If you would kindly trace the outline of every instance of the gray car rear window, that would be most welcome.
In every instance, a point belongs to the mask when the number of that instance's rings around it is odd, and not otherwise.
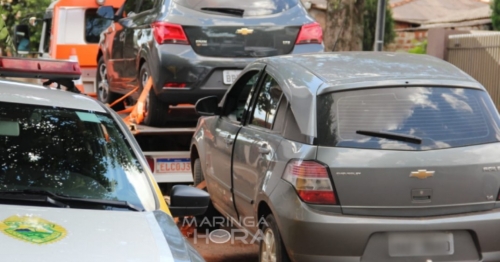
[[[243,1],[225,0],[174,0],[174,2],[185,7],[200,11],[204,8],[227,8],[244,9],[244,16],[258,16],[275,14],[283,12],[295,6],[299,3],[299,0],[247,0]]]
[[[500,138],[500,120],[497,111],[486,91],[460,88],[426,87],[410,87],[408,88],[381,88],[331,93],[318,97],[318,143],[322,146],[330,146],[354,148],[401,150],[425,150],[440,149],[498,142]],[[379,132],[387,132],[421,138],[423,143],[419,144],[357,134],[357,130],[363,130]]]

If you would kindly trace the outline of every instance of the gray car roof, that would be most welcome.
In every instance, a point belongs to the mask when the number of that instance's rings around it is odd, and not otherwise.
[[[317,137],[316,126],[316,96],[330,92],[360,88],[402,86],[437,86],[464,87],[484,89],[482,85],[457,67],[445,61],[431,56],[403,53],[379,52],[335,52],[333,53],[316,53],[270,57],[257,60],[259,62],[265,63],[283,79],[280,84],[286,97],[291,103],[291,109],[294,114],[302,134],[313,137]]]
[[[87,96],[73,93],[67,91],[48,89],[43,86],[8,80],[0,80],[0,101],[5,102],[25,104],[45,106],[50,106],[80,110],[86,110],[104,113],[107,111],[95,100]]]
[[[320,53],[296,55],[274,57],[267,60],[267,64],[273,65],[277,68],[281,68],[281,72],[290,71],[284,65],[290,66],[293,64],[311,72],[323,80],[327,84],[323,87],[334,86],[340,87],[343,85],[360,82],[376,82],[384,80],[429,80],[433,81],[440,80],[444,80],[470,82],[469,84],[477,85],[477,81],[453,65],[447,62],[429,55],[420,55],[404,53],[376,52],[339,52],[337,53]]]

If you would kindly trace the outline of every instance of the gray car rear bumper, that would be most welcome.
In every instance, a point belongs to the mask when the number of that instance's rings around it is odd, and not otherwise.
[[[171,104],[184,103],[190,103],[194,104],[199,99],[208,96],[216,95],[221,98],[230,86],[223,83],[223,70],[243,70],[248,64],[257,58],[237,58],[209,57],[197,55],[190,45],[181,45],[165,44],[163,45],[156,45],[152,51],[155,58],[149,60],[150,69],[155,81],[154,85],[156,93],[163,102]],[[306,45],[296,45],[291,54],[299,53],[318,52],[322,52],[324,46],[317,44],[310,44]],[[163,88],[166,82],[179,82],[186,83],[186,88]]]
[[[500,209],[483,212],[471,213],[460,215],[420,218],[405,218],[354,216],[348,216],[337,213],[316,210],[301,202],[292,186],[285,181],[281,181],[272,194],[271,198],[274,214],[277,218],[282,237],[293,261],[402,261],[388,256],[388,249],[387,232],[425,232],[448,231],[454,233],[455,243],[455,252],[453,256],[430,257],[421,257],[416,260],[403,260],[407,261],[425,261],[430,258],[434,261],[500,261]]]

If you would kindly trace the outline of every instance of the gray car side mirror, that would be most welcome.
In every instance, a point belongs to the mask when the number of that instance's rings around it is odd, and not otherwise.
[[[198,114],[202,116],[208,116],[219,115],[221,111],[218,105],[218,97],[216,96],[210,96],[198,100],[195,106],[195,109]]]
[[[174,185],[171,191],[169,208],[171,213],[173,217],[190,216],[195,216],[204,214],[209,206],[210,198],[209,194],[205,191],[194,187],[183,185]]]

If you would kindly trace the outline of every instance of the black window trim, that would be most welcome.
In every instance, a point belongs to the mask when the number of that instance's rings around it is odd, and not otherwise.
[[[135,14],[142,14],[148,12],[150,12],[155,9],[155,8],[158,4],[159,0],[141,0],[140,5],[137,5],[136,8],[137,13]],[[149,9],[143,10],[141,12],[141,9],[145,1],[151,1],[153,2],[153,6]]]
[[[84,20],[85,25],[84,23],[85,30],[84,28],[83,36],[85,43],[90,44],[97,44],[99,43],[99,39],[97,42],[89,42],[87,39],[87,30],[86,26],[87,20],[87,12],[89,12],[89,11],[97,13],[97,9],[99,8],[89,8],[85,9]],[[104,31],[105,30],[110,26],[111,26],[113,22],[112,22],[106,27],[104,27]],[[95,19],[95,18],[99,19],[103,19],[96,15],[97,16],[93,18]],[[50,48],[50,44],[49,42],[49,46]]]
[[[241,121],[235,121],[231,119],[228,117],[227,106],[228,103],[226,99],[223,106],[221,118],[231,123],[241,126],[245,126],[248,121],[248,115],[249,117],[248,111],[244,111],[243,116]],[[257,75],[257,87],[254,91],[255,93],[259,89],[260,83],[262,80],[263,73],[265,72],[265,66],[266,68],[265,64],[263,67],[259,69],[255,68],[249,69],[250,70],[244,72],[244,75],[248,74],[248,73],[257,71],[257,73],[253,76]],[[252,100],[250,102],[249,109],[253,108],[253,103],[255,96],[252,96]],[[237,82],[241,79],[243,75],[237,79]],[[236,82],[231,87],[230,93],[233,89],[233,87]],[[249,95],[253,94],[252,93],[252,90],[251,89]]]

